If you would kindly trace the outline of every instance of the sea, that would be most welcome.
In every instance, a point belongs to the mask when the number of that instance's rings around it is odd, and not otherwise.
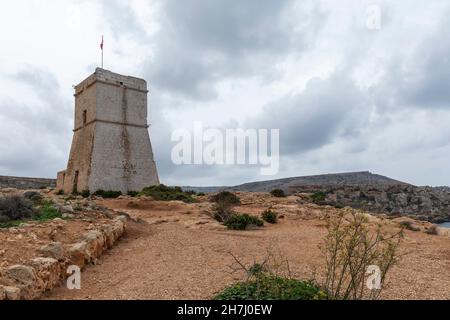
[[[446,228],[450,228],[450,222],[446,222],[446,223],[441,224],[438,226]]]

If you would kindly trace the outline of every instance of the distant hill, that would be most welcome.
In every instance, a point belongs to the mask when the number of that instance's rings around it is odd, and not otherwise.
[[[410,184],[396,180],[380,175],[367,172],[353,172],[349,173],[328,174],[309,176],[297,177],[274,180],[248,183],[237,186],[229,187],[184,187],[183,189],[206,193],[215,192],[223,190],[235,191],[258,192],[269,192],[274,189],[281,189],[287,192],[295,187],[308,186],[381,186],[410,185]]]

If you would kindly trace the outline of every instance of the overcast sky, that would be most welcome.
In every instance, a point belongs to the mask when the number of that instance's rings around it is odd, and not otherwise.
[[[183,127],[191,130],[194,121],[201,121],[207,126],[222,128],[280,128],[280,175],[271,178],[338,172],[367,170],[419,185],[450,185],[450,2],[446,0],[345,1],[219,0],[102,0],[45,0],[16,0],[3,3],[0,9],[0,175],[53,177],[67,165],[73,129],[73,85],[88,77],[100,63],[100,38],[105,35],[105,68],[120,73],[142,77],[148,81],[151,91],[149,98],[150,132],[160,176],[163,183],[175,185],[231,185],[262,179],[259,168],[244,166],[174,166],[170,160],[172,130]],[[371,4],[381,9],[381,23],[378,31],[366,26],[373,13]]]

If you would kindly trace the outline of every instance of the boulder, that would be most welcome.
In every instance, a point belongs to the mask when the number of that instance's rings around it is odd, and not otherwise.
[[[10,267],[5,270],[4,274],[9,284],[6,286],[16,287],[20,289],[20,299],[27,300],[31,300],[39,297],[41,293],[41,289],[42,285],[37,276],[35,271],[33,267],[21,265],[15,265]]]
[[[39,251],[44,257],[53,258],[57,260],[63,260],[64,258],[64,249],[61,243],[57,242],[55,242],[41,247]]]
[[[16,283],[23,285],[29,285],[34,284],[37,280],[36,274],[34,269],[32,267],[21,265],[15,265],[8,267],[5,271],[5,276],[10,279]]]
[[[20,288],[7,286],[3,288],[5,289],[4,290],[6,295],[6,300],[15,301],[20,300],[21,296],[21,292]]]
[[[88,260],[89,262],[89,254],[87,251],[87,243],[85,242],[80,242],[70,246],[67,251],[68,251],[68,255],[70,260],[70,264],[78,266],[81,270],[85,265]]]
[[[105,240],[102,233],[96,230],[92,230],[85,234],[84,239],[87,244],[87,249],[92,261],[95,261],[100,256],[103,251],[103,247],[105,243]]]
[[[58,209],[61,214],[74,214],[75,212],[75,211],[71,205],[68,205],[64,206],[60,206]]]
[[[450,229],[448,228],[437,227],[436,229],[437,235],[445,237],[450,237]]]
[[[36,258],[31,261],[31,265],[35,270],[38,278],[41,285],[40,289],[43,291],[47,291],[53,288],[60,282],[62,273],[62,267],[58,261],[58,260],[51,258]]]

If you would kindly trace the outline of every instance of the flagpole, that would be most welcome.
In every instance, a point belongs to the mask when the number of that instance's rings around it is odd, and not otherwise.
[[[104,38],[102,34],[102,41],[100,46],[101,48],[101,67],[103,70],[104,66]]]

